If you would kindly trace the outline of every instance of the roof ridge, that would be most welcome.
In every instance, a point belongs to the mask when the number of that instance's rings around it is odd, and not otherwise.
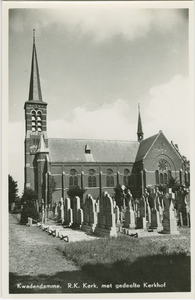
[[[81,138],[48,138],[48,140],[54,139],[69,140],[81,140],[85,141],[83,140],[92,141],[106,141],[113,142],[111,141],[122,142],[134,142],[139,143],[139,142],[135,140],[136,141],[130,140],[122,140],[114,139],[116,140],[104,139],[97,139]]]
[[[145,158],[152,147],[154,143],[157,138],[162,132],[161,129],[158,134],[152,136],[149,138],[154,138],[154,139],[150,146],[148,150],[143,157],[144,158]]]

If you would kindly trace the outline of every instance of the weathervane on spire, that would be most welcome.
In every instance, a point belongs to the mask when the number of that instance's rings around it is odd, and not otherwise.
[[[35,45],[35,29],[33,29],[33,42]]]

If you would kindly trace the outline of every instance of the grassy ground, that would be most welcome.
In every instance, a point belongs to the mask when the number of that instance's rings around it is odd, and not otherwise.
[[[190,228],[180,228],[180,235],[163,235],[140,238],[137,239],[122,235],[118,238],[102,239],[70,243],[64,242],[50,236],[36,227],[28,227],[20,225],[14,217],[10,215],[10,262],[10,293],[19,293],[23,294],[28,293],[111,293],[152,292],[183,292],[190,291]],[[21,288],[21,284],[27,286],[27,288]],[[148,284],[154,284],[150,287]]]
[[[72,243],[68,244],[64,247],[63,245],[58,248],[63,253],[66,258],[72,260],[84,271],[90,276],[97,279],[101,279],[102,284],[108,284],[110,292],[130,292],[149,292],[154,291],[179,292],[190,291],[190,249],[189,228],[182,228],[180,235],[161,235],[150,238],[150,237],[137,239],[126,236],[121,236],[117,238],[110,238],[97,240],[93,241]],[[126,287],[118,287],[118,285],[128,284],[132,284],[133,282],[140,285],[140,288]],[[154,283],[165,284],[161,287],[152,286],[148,288],[146,283]]]

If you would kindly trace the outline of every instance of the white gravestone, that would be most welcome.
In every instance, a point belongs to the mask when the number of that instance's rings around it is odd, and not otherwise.
[[[105,191],[99,201],[99,207],[98,218],[98,222],[94,232],[97,235],[106,237],[111,236],[117,236],[116,226],[115,221],[115,217],[113,203],[112,199],[108,193],[106,192]]]
[[[131,193],[130,190],[128,190],[126,195],[127,207],[125,214],[125,218],[124,227],[132,229],[135,229],[136,225],[135,224],[135,213],[133,209],[133,198]]]
[[[158,209],[157,210],[157,206],[159,208],[160,203],[159,202],[159,194],[160,194],[158,190],[158,188],[155,188],[152,194],[151,194],[153,201],[153,207],[151,211],[151,224],[150,228],[153,229],[158,229],[156,230],[161,231],[163,229],[162,224],[160,218],[160,213]]]
[[[69,226],[71,226],[73,222],[73,212],[71,207],[71,203],[69,198],[67,198],[65,199],[64,208],[64,223]]]
[[[177,229],[177,220],[175,214],[174,206],[173,201],[175,197],[175,196],[171,189],[167,189],[166,193],[165,193],[163,198],[164,206],[165,212],[164,210],[163,228],[163,233],[170,234],[177,234],[179,233]]]
[[[90,194],[89,193],[86,197],[84,206],[83,207],[83,223],[81,229],[84,231],[89,233],[94,232],[95,229],[97,224],[97,211],[96,202]]]

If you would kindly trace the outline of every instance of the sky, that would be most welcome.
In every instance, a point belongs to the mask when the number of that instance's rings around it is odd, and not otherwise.
[[[10,9],[9,15],[9,173],[18,183],[20,195],[24,186],[24,140],[25,136],[24,115],[24,104],[28,99],[33,37],[33,28],[36,33],[36,45],[43,101],[48,103],[48,137],[129,140],[137,140],[138,103],[140,104],[142,123],[145,138],[155,134],[162,130],[168,140],[178,144],[181,154],[190,157],[190,138],[189,129],[191,125],[190,113],[189,76],[189,45],[188,24],[189,18],[187,9],[148,9],[144,8],[134,9],[130,2],[92,2],[66,2],[62,8],[42,9]]]

